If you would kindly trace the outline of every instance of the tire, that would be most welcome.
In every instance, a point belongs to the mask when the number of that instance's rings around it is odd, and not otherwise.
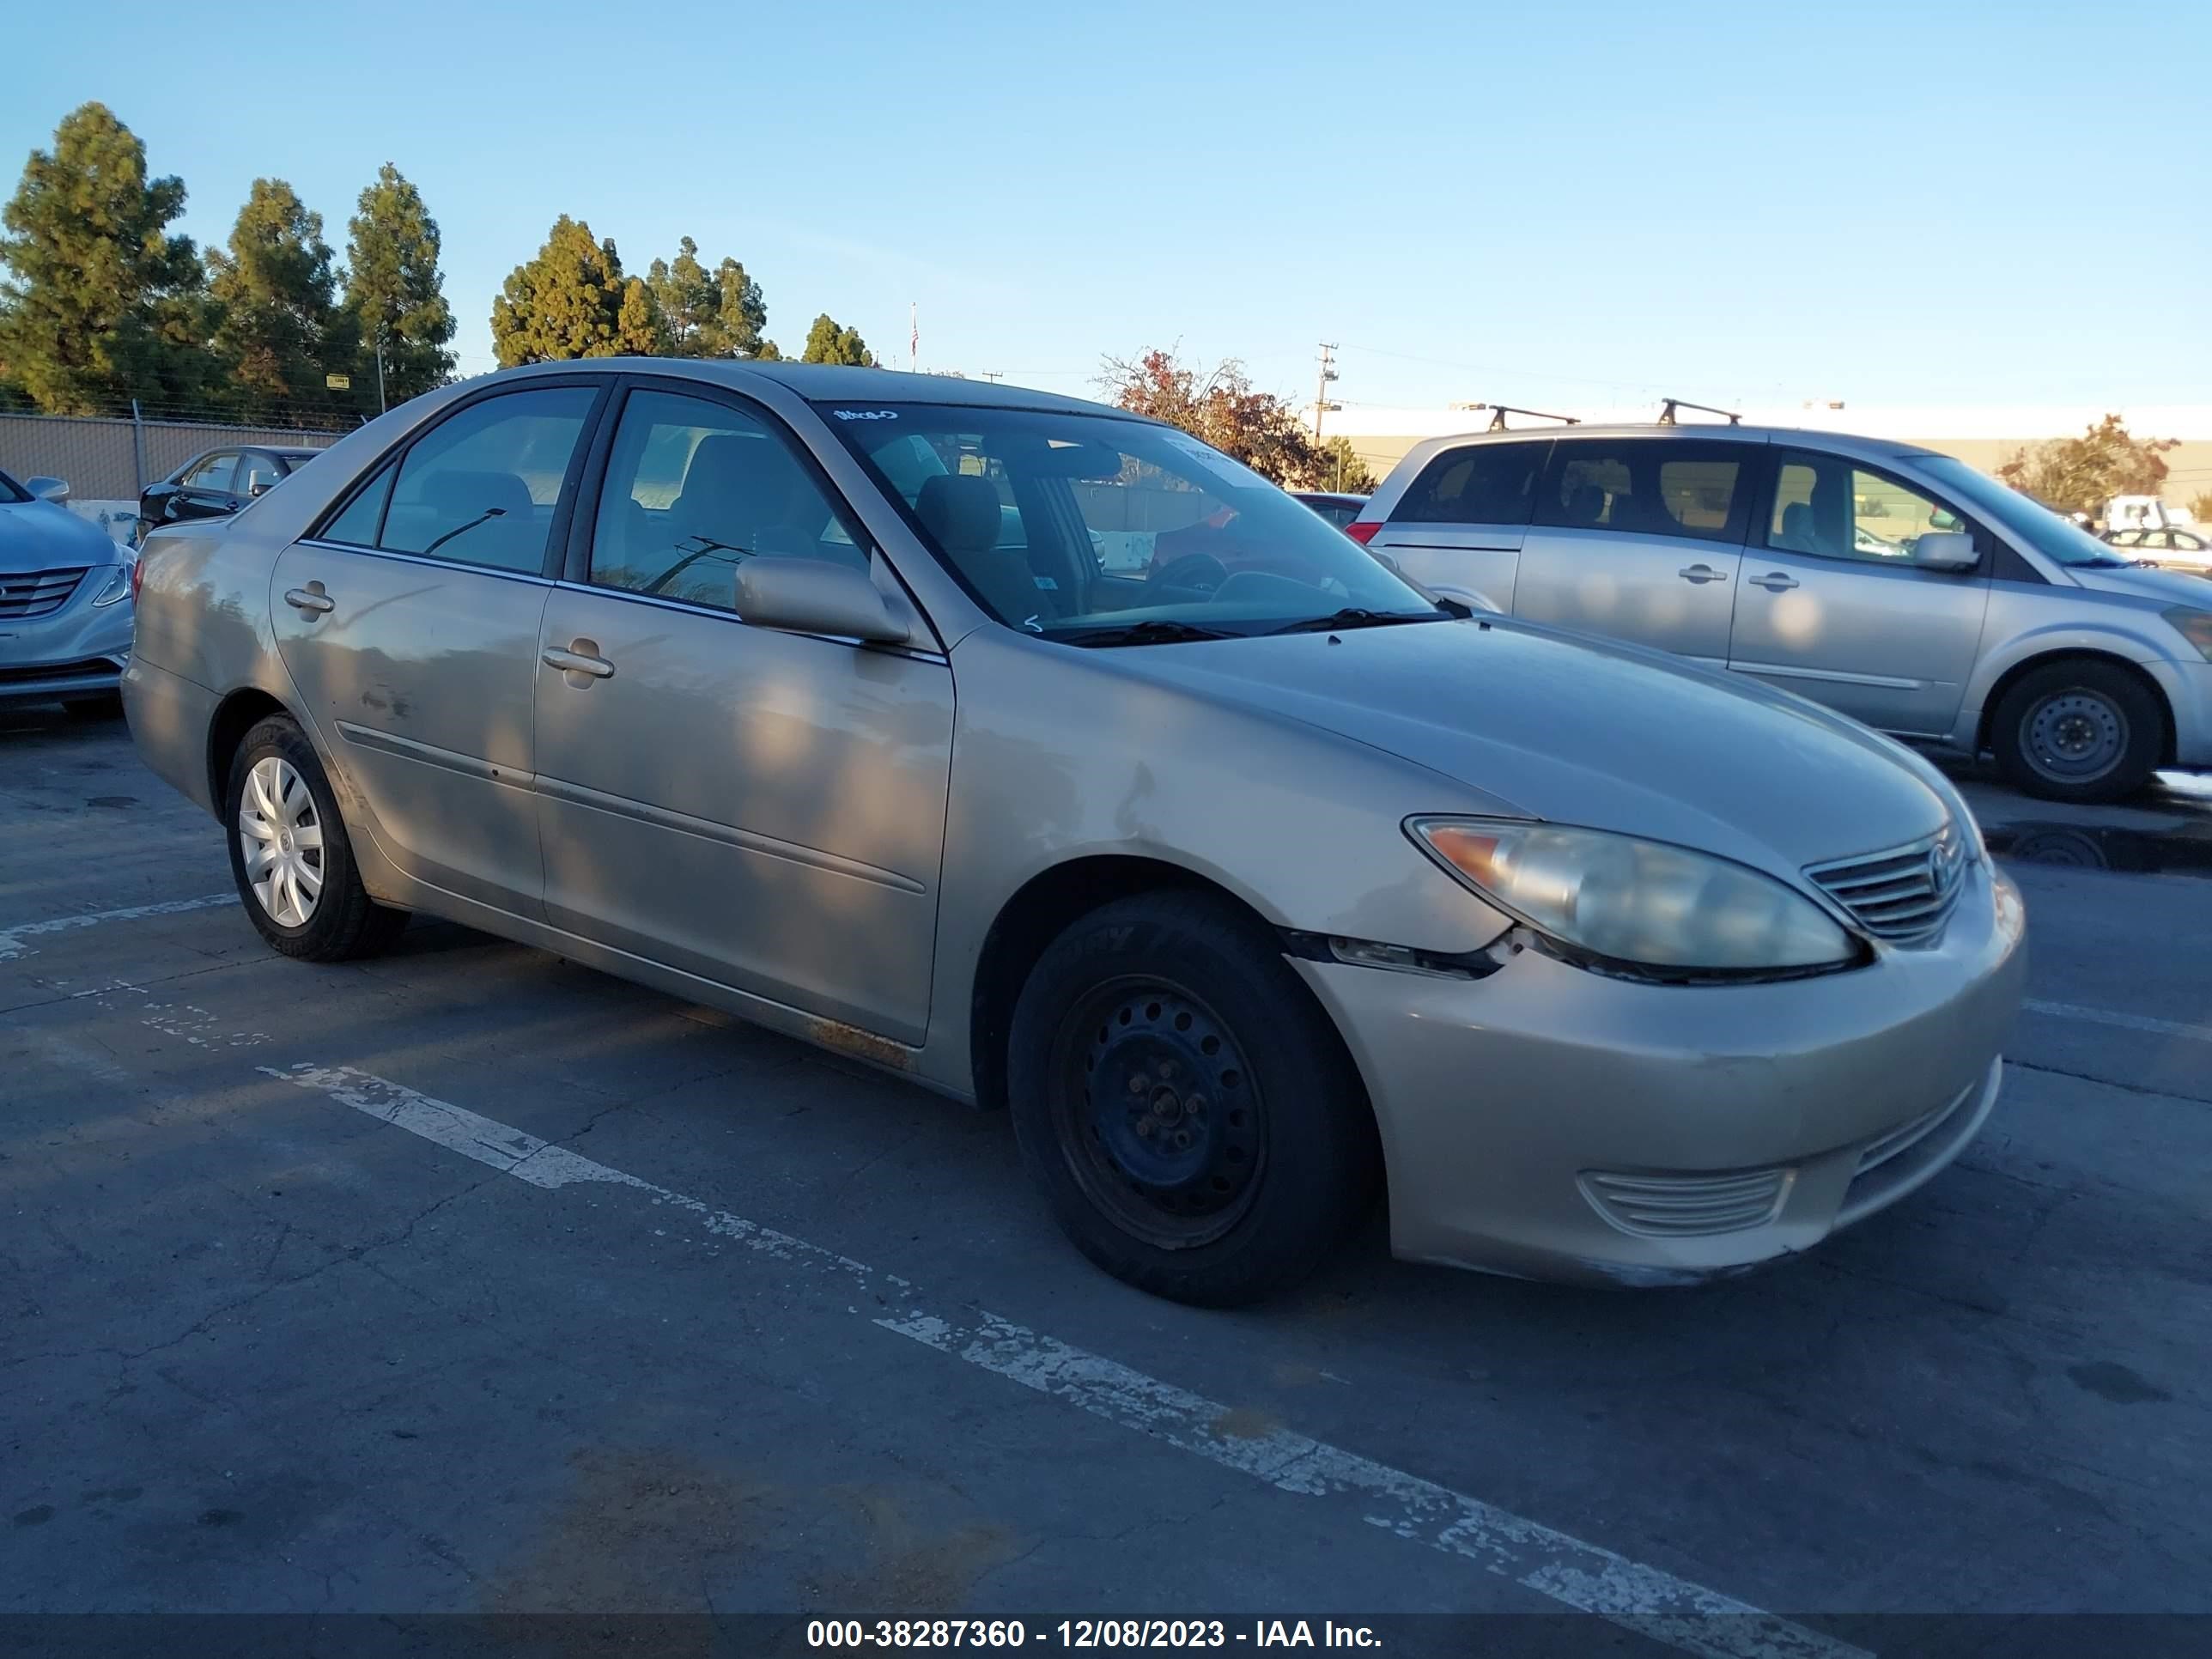
[[[2029,672],[2008,690],[1993,716],[1991,740],[1998,766],[2008,781],[2028,794],[2047,799],[2088,804],[2118,801],[2141,791],[2157,765],[2164,747],[2166,711],[2159,697],[2130,672],[2114,664],[2090,659],[2060,660]]]
[[[362,887],[335,796],[314,750],[298,725],[287,716],[270,716],[251,727],[233,758],[226,789],[224,822],[234,880],[246,913],[270,948],[289,957],[313,962],[337,962],[375,955],[388,948],[407,924],[408,913],[378,904]],[[247,845],[274,847],[296,875],[271,883],[277,897],[265,898],[247,867]],[[270,834],[248,833],[249,818]]]
[[[1078,920],[1048,947],[1024,983],[1011,1023],[1007,1073],[1010,1106],[1023,1158],[1067,1237],[1098,1267],[1148,1292],[1199,1306],[1227,1307],[1258,1301],[1310,1276],[1372,1199],[1380,1161],[1374,1124],[1362,1087],[1340,1040],[1265,928],[1224,900],[1178,891],[1121,899]]]
[[[125,714],[120,692],[112,692],[88,697],[75,698],[65,701],[63,705],[65,716],[75,720],[91,721],[119,718]]]

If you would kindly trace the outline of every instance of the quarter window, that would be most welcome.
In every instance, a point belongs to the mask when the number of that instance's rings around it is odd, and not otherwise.
[[[532,574],[542,572],[555,510],[577,445],[598,392],[586,386],[560,386],[508,393],[471,404],[428,432],[409,448],[399,466],[376,544],[387,550],[428,555],[463,563]],[[377,493],[374,487],[353,505]]]
[[[1641,441],[1559,441],[1537,495],[1535,522],[1554,527],[1740,543],[1747,528],[1751,461],[1757,453],[1741,444],[1714,444],[1668,439]]]
[[[763,420],[726,404],[675,393],[640,390],[627,398],[609,461],[592,537],[590,577],[597,584],[734,611],[737,568],[742,560],[757,556],[810,556],[866,568],[869,560],[823,492],[784,439]]]
[[[1958,517],[1923,494],[1887,476],[1857,468],[1838,457],[1784,450],[1778,457],[1774,496],[1765,535],[1770,550],[1886,563],[1909,564],[1920,536],[1929,532],[1961,528]]]
[[[1550,445],[1549,441],[1513,443],[1476,443],[1436,456],[1419,475],[1390,516],[1394,521],[1527,526],[1536,481]]]

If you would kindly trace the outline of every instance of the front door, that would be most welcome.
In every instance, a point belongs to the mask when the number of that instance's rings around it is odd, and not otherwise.
[[[586,386],[554,386],[495,395],[464,405],[385,463],[314,537],[289,546],[277,560],[269,601],[277,645],[322,752],[368,809],[362,825],[399,869],[433,887],[530,918],[542,915],[542,877],[532,779],[532,696],[552,533],[580,469],[580,441],[599,392]]]
[[[628,392],[598,490],[588,539],[544,611],[536,691],[537,764],[549,921],[601,944],[908,1044],[921,1042],[927,1020],[954,718],[951,672],[940,655],[751,627],[734,610],[736,565],[750,557],[810,557],[871,566],[866,536],[775,419],[743,401],[639,386]]]
[[[1513,614],[1654,647],[1720,666],[1725,664],[1735,579],[1762,448],[1747,443],[1657,436],[1561,440],[1556,444],[1537,494],[1534,526],[1522,550]]]
[[[1937,738],[1950,731],[1976,657],[1990,590],[1992,547],[1987,536],[1917,487],[1850,459],[1814,451],[1777,450],[1773,483],[1753,546],[1742,561],[1729,666],[1819,701],[1880,730]],[[1969,529],[1984,551],[1981,564],[1968,572],[1933,571],[1912,564],[1912,546],[1925,531]]]

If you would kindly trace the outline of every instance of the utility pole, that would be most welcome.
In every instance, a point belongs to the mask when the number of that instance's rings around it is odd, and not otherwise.
[[[1004,374],[1004,371],[981,371],[981,378],[988,382],[995,384],[1002,379]]]
[[[1315,408],[1314,436],[1317,446],[1322,441],[1324,411],[1340,406],[1331,404],[1328,399],[1328,387],[1339,378],[1333,362],[1333,353],[1338,348],[1332,343],[1322,343],[1319,347],[1320,357],[1319,381]]]
[[[386,394],[383,331],[380,325],[376,331],[375,343],[375,355],[380,414],[387,411],[388,408]]]

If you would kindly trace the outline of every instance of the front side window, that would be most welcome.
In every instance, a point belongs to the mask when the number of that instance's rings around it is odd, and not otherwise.
[[[1948,456],[1913,453],[1909,457],[1913,471],[1928,477],[1969,509],[2030,545],[2035,551],[2061,565],[2081,568],[2124,568],[2134,562],[2066,518],[1966,463]]]
[[[1536,482],[1551,445],[1547,441],[1482,442],[1442,453],[1430,462],[1390,515],[1393,521],[1419,523],[1458,523],[1512,526],[1528,524]]]
[[[1775,491],[1765,533],[1766,546],[1774,550],[1809,554],[1823,557],[1909,564],[1921,534],[1961,528],[1954,514],[1891,477],[1856,467],[1841,457],[1784,450],[1778,454]]]
[[[639,391],[629,395],[619,421],[595,520],[589,574],[593,583],[733,610],[738,562],[756,556],[823,558],[866,568],[869,561],[823,491],[784,439],[763,419],[714,400],[655,391]]]
[[[578,442],[598,392],[587,386],[562,386],[502,394],[467,406],[414,442],[401,461],[375,545],[386,550],[434,556],[458,562],[530,574],[541,572],[556,507]]]
[[[1254,635],[1304,627],[1441,620],[1451,616],[1393,575],[1355,542],[1255,472],[1180,431],[1152,422],[1087,413],[930,404],[817,404],[827,425],[905,510],[925,544],[1002,623],[1025,632],[1084,645],[1131,645]]]
[[[280,464],[274,456],[264,454],[248,454],[241,460],[239,480],[239,489],[249,495],[258,495],[272,487],[285,475]]]
[[[194,465],[180,482],[182,487],[215,491],[228,491],[234,476],[238,457],[233,453],[222,453],[206,457]]]
[[[1535,522],[1547,526],[1740,543],[1744,534],[1754,450],[1745,446],[1656,440],[1564,440],[1556,444],[1537,495]]]

